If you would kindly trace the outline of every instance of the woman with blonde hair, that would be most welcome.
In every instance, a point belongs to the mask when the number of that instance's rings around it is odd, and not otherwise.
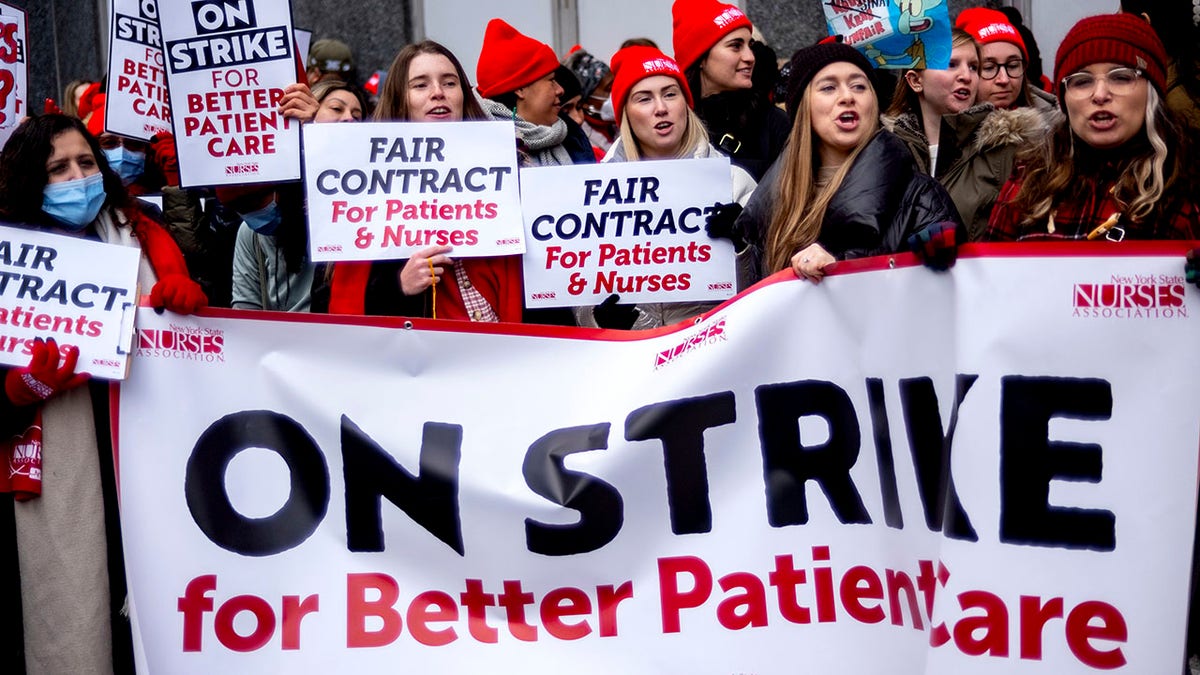
[[[1022,173],[1005,184],[989,224],[987,240],[1006,241],[1030,238],[1109,239],[1195,239],[1200,233],[1200,216],[1183,146],[1184,138],[1163,101],[1167,70],[1165,49],[1149,24],[1129,13],[1087,17],[1076,24],[1062,41],[1055,60],[1055,75],[1068,122],[1059,127],[1045,151],[1033,155]]]
[[[615,114],[620,123],[620,135],[604,159],[605,163],[627,161],[723,157],[722,153],[710,144],[706,127],[692,108],[693,98],[682,70],[675,61],[653,47],[634,45],[619,50],[612,59],[614,78],[612,93]],[[613,299],[597,307],[577,309],[576,316],[582,325],[597,325],[608,328],[646,329],[683,321],[714,307],[717,303],[661,303],[641,304],[635,308],[615,307]],[[754,179],[743,168],[730,164],[734,203],[727,205],[716,205],[713,210],[718,214],[709,218],[710,236],[723,236],[711,229],[714,219],[726,218],[729,225],[749,199],[755,187]]]
[[[764,276],[790,267],[800,277],[819,283],[829,265],[839,260],[896,252],[912,246],[934,268],[951,262],[962,224],[951,199],[936,181],[919,171],[907,147],[894,135],[879,128],[879,107],[872,81],[872,66],[860,52],[837,42],[826,42],[799,51],[791,58],[787,102],[788,114],[794,119],[786,150],[765,177],[737,222],[737,229],[760,260],[759,272]]]

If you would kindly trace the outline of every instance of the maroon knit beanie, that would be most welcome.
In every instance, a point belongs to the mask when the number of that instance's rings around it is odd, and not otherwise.
[[[546,44],[524,35],[502,19],[494,18],[487,25],[482,47],[477,65],[477,87],[483,98],[492,98],[497,95],[504,94],[529,85],[556,70],[559,64],[553,49]]]
[[[1088,17],[1081,20],[1072,27],[1061,43],[1055,59],[1054,77],[1057,83],[1061,83],[1063,79],[1091,64],[1109,62],[1144,70],[1147,78],[1161,94],[1166,90],[1167,57],[1164,46],[1148,22],[1133,14],[1118,13]]]
[[[641,46],[631,46],[618,51],[612,58],[612,68],[614,79],[611,90],[611,99],[613,103],[616,119],[620,121],[623,109],[630,91],[637,82],[650,76],[661,75],[673,78],[678,82],[690,107],[694,105],[684,74],[676,62],[656,48]]]
[[[741,28],[753,28],[750,20],[738,7],[713,0],[676,0],[672,6],[673,24],[673,44],[675,60],[682,70],[686,70],[700,59],[727,34]]]

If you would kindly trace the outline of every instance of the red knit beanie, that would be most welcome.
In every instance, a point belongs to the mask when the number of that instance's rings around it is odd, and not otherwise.
[[[482,47],[477,65],[477,89],[485,99],[507,93],[531,84],[554,71],[559,65],[556,55],[551,47],[521,33],[500,18],[494,18],[487,25]]]
[[[1133,13],[1118,13],[1088,17],[1081,20],[1072,27],[1061,43],[1055,59],[1054,76],[1057,83],[1061,83],[1062,79],[1094,63],[1112,62],[1143,70],[1147,78],[1161,94],[1166,88],[1167,57],[1164,46],[1148,22]]]
[[[92,135],[98,138],[105,132],[106,112],[106,94],[100,93],[92,97],[91,104],[93,107],[91,113],[86,118],[85,123],[88,130]]]
[[[675,59],[681,69],[685,70],[702,58],[711,48],[727,34],[741,28],[753,28],[750,20],[738,7],[713,0],[676,0],[672,6],[673,24],[673,44]]]
[[[980,7],[964,9],[958,16],[954,26],[967,32],[981,45],[998,42],[1006,42],[1014,44],[1019,47],[1026,61],[1028,61],[1028,51],[1020,34],[1008,19],[1005,14],[997,10]]]
[[[694,103],[682,70],[675,61],[656,48],[641,46],[632,46],[620,50],[613,56],[612,65],[614,79],[611,89],[611,97],[617,121],[621,120],[622,111],[631,90],[636,83],[645,78],[658,75],[674,78],[679,84],[690,108]]]

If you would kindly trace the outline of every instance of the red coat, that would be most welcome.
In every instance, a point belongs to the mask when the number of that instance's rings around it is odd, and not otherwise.
[[[383,315],[421,317],[434,317],[431,308],[432,292],[428,290],[418,296],[405,296],[400,289],[399,274],[406,260],[371,263],[337,263],[334,267],[329,308],[331,314]],[[497,256],[493,257],[461,259],[468,279],[492,307],[501,322],[521,322],[524,298],[521,256]],[[472,320],[467,312],[458,283],[452,269],[448,269],[437,286],[436,303],[436,319]]]

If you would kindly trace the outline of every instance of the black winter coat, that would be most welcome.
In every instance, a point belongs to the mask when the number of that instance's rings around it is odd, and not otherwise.
[[[786,145],[791,126],[786,113],[758,97],[750,90],[739,90],[711,95],[696,102],[695,111],[704,122],[712,145],[730,157],[731,163],[746,170],[757,182],[761,182],[764,175]]]
[[[908,249],[907,238],[933,224],[946,221],[954,222],[965,236],[960,216],[950,196],[936,180],[921,172],[905,144],[891,132],[880,131],[860,153],[827,209],[817,242],[838,260],[894,253]],[[734,225],[753,252],[761,279],[771,272],[763,268],[767,230],[778,201],[778,181],[783,162],[777,161],[768,172]]]

